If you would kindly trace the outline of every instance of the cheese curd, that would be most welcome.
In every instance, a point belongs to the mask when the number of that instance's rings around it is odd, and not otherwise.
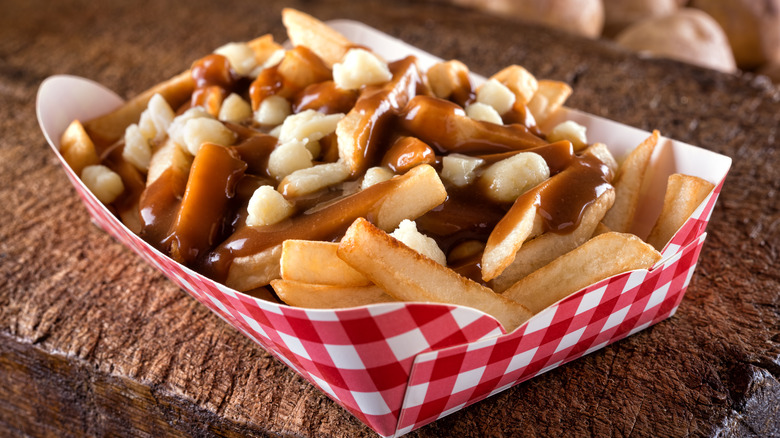
[[[250,199],[247,206],[248,215],[246,221],[247,226],[256,226],[271,225],[279,222],[290,216],[294,210],[293,204],[286,200],[283,195],[276,191],[272,186],[265,185],[256,189]]]
[[[122,156],[124,160],[130,163],[138,169],[145,172],[148,170],[149,164],[151,159],[152,151],[148,141],[142,133],[138,125],[132,124],[125,129],[124,144],[122,151]]]
[[[159,94],[155,94],[149,101],[147,108],[141,115],[138,125],[144,137],[148,140],[160,141],[165,137],[170,126],[175,117],[175,113],[165,99]]]
[[[279,192],[287,196],[299,196],[316,192],[322,189],[341,182],[347,179],[350,174],[350,170],[348,166],[342,162],[336,162],[332,163],[327,163],[297,170],[283,178],[278,187]]]
[[[397,229],[389,234],[393,237],[419,253],[433,260],[438,264],[446,266],[446,256],[433,239],[419,232],[415,222],[405,218],[399,225]]]
[[[255,58],[255,54],[251,47],[246,43],[240,42],[231,42],[220,47],[213,52],[227,58],[232,68],[240,75],[245,76],[249,76],[257,66],[257,62]]]
[[[550,170],[545,160],[538,154],[531,152],[522,152],[513,156],[497,162],[488,167],[481,176],[479,182],[488,197],[498,202],[512,202],[522,194],[550,177]]]
[[[282,180],[285,177],[298,170],[312,167],[312,162],[313,158],[311,153],[301,141],[294,140],[289,142],[278,145],[271,153],[268,160],[268,170],[270,175],[278,180]]]
[[[374,54],[364,49],[350,49],[344,57],[343,61],[333,65],[333,78],[338,87],[349,89],[358,89],[365,85],[371,85],[380,84],[389,81],[392,77],[387,64]]]
[[[81,179],[90,191],[104,204],[108,204],[114,201],[124,190],[124,186],[121,177],[104,165],[92,165],[84,168],[81,175]]]
[[[386,181],[392,178],[394,174],[390,169],[379,166],[368,168],[365,173],[363,179],[361,183],[361,189],[365,189],[369,187],[378,183]]]
[[[484,163],[484,160],[479,158],[461,154],[453,153],[442,158],[442,166],[441,177],[445,180],[458,187],[463,187],[472,183],[476,178],[475,170]]]
[[[496,124],[504,124],[501,116],[494,107],[480,102],[476,102],[466,106],[465,111],[467,116],[475,120],[488,122]]]
[[[344,117],[344,114],[335,114],[327,115],[310,109],[290,116],[285,119],[280,131],[279,138],[280,142],[286,142],[294,140],[304,142],[318,141],[327,135],[335,131],[339,121]]]
[[[196,155],[203,143],[213,143],[225,146],[232,145],[235,140],[235,134],[220,122],[214,119],[202,117],[189,120],[184,127],[183,134],[184,146],[192,155]]]
[[[254,120],[263,125],[267,125],[274,126],[282,124],[292,111],[291,106],[288,100],[280,96],[269,96],[262,101],[254,114]]]
[[[516,99],[515,94],[506,86],[495,79],[491,79],[487,81],[477,90],[476,97],[477,102],[492,106],[501,116],[510,110],[514,104]]]
[[[231,93],[222,103],[218,117],[219,120],[228,122],[237,123],[252,117],[251,105],[237,94]]]
[[[572,144],[575,151],[579,150],[587,146],[588,142],[586,133],[587,129],[585,126],[580,125],[574,121],[570,120],[561,123],[554,127],[547,136],[547,140],[550,142],[555,142],[563,140],[569,140]]]
[[[213,118],[203,107],[196,106],[188,109],[182,114],[175,117],[170,125],[168,129],[168,135],[170,139],[181,146],[186,150],[184,138],[184,127],[188,121],[199,118]]]

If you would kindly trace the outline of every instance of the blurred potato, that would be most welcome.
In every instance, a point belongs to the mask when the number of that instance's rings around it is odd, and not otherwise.
[[[656,17],[668,15],[675,12],[678,8],[678,0],[603,0],[604,8],[604,36],[611,36],[617,35],[621,31],[634,23],[650,17]]]
[[[715,19],[723,29],[731,45],[737,65],[742,68],[749,69],[755,68],[769,62],[780,62],[780,0],[693,0],[691,6],[705,11]]]
[[[759,73],[768,77],[775,83],[780,83],[780,61],[768,64],[761,68],[758,72]]]
[[[453,0],[453,2],[462,6],[477,8],[500,15],[546,25],[568,32],[595,39],[601,35],[604,22],[604,8],[601,0]]]
[[[672,14],[661,17],[647,19],[636,23],[623,31],[616,38],[617,44],[632,50],[649,53],[654,56],[669,58],[729,73],[736,72],[735,60],[725,34],[716,21],[706,13],[700,10],[688,8],[683,8]]]

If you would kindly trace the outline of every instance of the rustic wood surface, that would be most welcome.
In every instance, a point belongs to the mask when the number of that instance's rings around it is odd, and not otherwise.
[[[244,40],[268,32],[285,39],[279,16],[283,1],[227,2],[193,1],[104,2],[72,1],[3,2],[0,6],[0,328],[0,436],[199,436],[222,435],[371,436],[371,431],[312,386],[196,302],[92,224],[39,131],[33,110],[37,86],[49,75],[67,73],[89,77],[127,97],[186,68],[191,61],[228,41]],[[734,157],[734,164],[708,229],[709,235],[686,297],[673,318],[611,346],[426,426],[412,436],[569,436],[780,436],[780,90],[758,76],[729,76],[668,61],[641,59],[604,42],[585,40],[432,2],[344,2],[283,2],[321,17],[358,19],[445,58],[458,58],[485,75],[511,63],[523,64],[538,76],[563,80],[575,87],[570,106],[698,145]]]

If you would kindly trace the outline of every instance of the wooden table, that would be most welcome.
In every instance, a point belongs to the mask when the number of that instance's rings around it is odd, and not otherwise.
[[[67,73],[89,77],[128,97],[188,67],[190,62],[226,42],[245,40],[267,32],[285,40],[280,18],[281,1],[227,2],[190,1],[186,7],[171,1],[125,2],[6,2],[0,9],[0,298],[0,436],[130,435],[139,436],[267,435],[364,436],[372,432],[304,380],[196,302],[92,224],[41,135],[33,112],[37,86],[49,75]],[[437,3],[411,2],[394,5],[376,0],[354,3],[346,1],[294,2],[290,4],[324,19],[349,18],[360,20],[445,58],[459,58],[484,75],[512,63],[522,64],[538,76],[564,80],[575,88],[568,105],[647,130],[658,128],[663,134],[734,157],[734,164],[708,229],[709,236],[687,294],[675,317],[609,347],[483,401],[412,433],[419,436],[583,435],[644,436],[780,436],[780,138],[780,90],[758,76],[730,76],[664,60],[643,60],[606,42],[586,40]]]

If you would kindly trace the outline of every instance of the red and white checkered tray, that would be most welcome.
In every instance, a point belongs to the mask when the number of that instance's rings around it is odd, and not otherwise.
[[[120,106],[122,99],[94,82],[71,76],[57,76],[45,80],[38,92],[37,109],[40,126],[95,223],[153,265],[192,296],[301,375],[382,436],[398,436],[632,334],[673,315],[689,283],[706,236],[705,229],[731,162],[730,158],[664,138],[654,154],[642,210],[635,231],[646,234],[660,210],[667,175],[679,172],[701,177],[717,185],[663,251],[664,258],[652,269],[624,273],[590,286],[548,308],[511,333],[506,333],[496,320],[480,311],[460,306],[419,303],[392,303],[337,310],[317,310],[289,307],[250,297],[213,281],[169,259],[128,230],[88,190],[59,154],[59,138],[73,119],[88,120]],[[649,133],[565,108],[556,115],[556,120],[573,119],[587,127],[589,140],[606,143],[618,158],[646,138]],[[342,20],[329,23],[354,42],[370,47],[389,60],[415,53],[424,69],[437,59],[360,23]]]

